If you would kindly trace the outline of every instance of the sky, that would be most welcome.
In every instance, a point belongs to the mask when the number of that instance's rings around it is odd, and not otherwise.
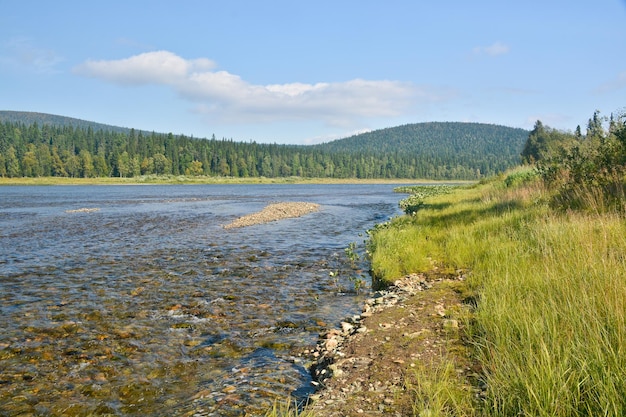
[[[214,137],[263,143],[310,144],[325,142],[376,129],[430,121],[477,122],[531,129],[537,120],[553,128],[572,131],[580,124],[582,128],[597,109],[602,117],[626,111],[626,0],[530,0],[511,2],[497,0],[377,0],[168,0],[118,0],[96,1],[74,0],[0,0],[0,110],[30,111],[55,114],[124,127],[204,138]]]

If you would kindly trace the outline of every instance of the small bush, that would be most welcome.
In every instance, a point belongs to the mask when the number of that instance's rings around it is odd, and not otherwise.
[[[399,206],[406,214],[411,215],[416,213],[424,204],[424,199],[430,197],[451,193],[455,187],[447,185],[430,185],[428,186],[404,186],[395,188],[393,192],[410,194],[410,196],[400,201]]]

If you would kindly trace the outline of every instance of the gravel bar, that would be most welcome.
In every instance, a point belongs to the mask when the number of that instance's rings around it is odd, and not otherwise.
[[[320,204],[305,202],[280,202],[270,204],[263,209],[262,211],[248,215],[243,216],[224,226],[225,229],[236,228],[271,222],[287,218],[299,217],[312,212],[319,211]]]

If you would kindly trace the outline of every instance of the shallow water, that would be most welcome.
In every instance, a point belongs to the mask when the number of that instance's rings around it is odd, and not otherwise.
[[[355,293],[352,278],[368,279],[363,243],[367,229],[399,213],[398,202],[401,196],[392,192],[393,185],[158,185],[150,186],[0,187],[0,415],[76,415],[97,414],[156,416],[164,415],[210,415],[229,416],[262,414],[276,398],[306,395],[310,389],[309,375],[295,353],[315,344],[319,332],[358,312],[370,288]],[[259,211],[270,202],[303,201],[321,204],[321,210],[303,217],[225,231],[222,226],[244,214]],[[352,265],[344,250],[354,241],[361,259]]]

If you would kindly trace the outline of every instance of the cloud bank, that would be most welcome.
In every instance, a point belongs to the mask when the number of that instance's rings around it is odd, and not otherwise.
[[[221,120],[242,123],[319,119],[330,125],[346,126],[361,118],[392,117],[401,115],[414,105],[435,102],[447,99],[452,94],[448,91],[425,87],[418,87],[411,83],[397,81],[353,79],[345,82],[295,83],[260,85],[249,84],[239,76],[225,71],[218,71],[214,62],[208,59],[185,59],[169,51],[157,51],[144,53],[120,60],[89,60],[74,69],[74,73],[125,86],[142,85],[160,85],[170,87],[181,97],[195,104],[195,111],[212,116]]]

